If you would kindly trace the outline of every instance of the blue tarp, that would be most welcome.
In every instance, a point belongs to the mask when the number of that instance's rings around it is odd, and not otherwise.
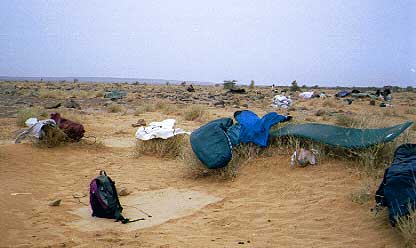
[[[284,121],[288,118],[286,116],[280,115],[275,112],[272,112],[265,115],[260,119],[256,114],[249,110],[245,110],[240,112],[236,112],[234,116],[240,126],[239,142],[248,143],[252,142],[262,147],[266,147],[267,145],[270,129],[274,125],[282,121]]]
[[[387,206],[389,210],[389,215],[390,223],[394,226],[398,217],[404,216],[409,214],[409,207],[414,210],[416,206],[416,144],[403,144],[396,149],[393,161],[391,166],[385,170],[384,178],[378,190],[377,190],[375,198],[376,202],[382,206]]]

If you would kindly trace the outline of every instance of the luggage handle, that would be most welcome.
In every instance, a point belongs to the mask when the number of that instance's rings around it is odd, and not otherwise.
[[[99,176],[100,175],[108,176],[107,175],[106,173],[105,170],[100,170]]]

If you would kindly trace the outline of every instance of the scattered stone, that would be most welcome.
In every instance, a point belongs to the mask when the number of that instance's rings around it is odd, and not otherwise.
[[[317,116],[322,116],[326,114],[326,111],[322,109],[320,109],[314,114]]]
[[[123,187],[123,188],[120,189],[118,193],[119,196],[126,196],[130,194],[130,193],[127,189]]]
[[[239,241],[238,244],[244,244],[244,242],[243,241]]]
[[[50,103],[45,105],[44,107],[47,109],[53,109],[58,108],[62,105],[61,104],[60,102],[56,103],[56,102],[54,103]]]
[[[59,206],[61,202],[61,199],[57,199],[52,201],[49,203],[49,206]]]
[[[242,107],[248,108],[248,104],[247,103],[243,103],[245,104],[242,104]]]
[[[376,104],[375,100],[370,100],[370,103],[368,103],[372,106],[375,106],[375,102]]]
[[[70,108],[81,109],[81,108],[80,104],[73,100],[74,99],[68,99],[70,100],[66,101],[64,105],[66,108]]]
[[[216,102],[215,101],[214,106],[219,107],[223,107],[221,108],[225,107],[225,102],[222,100]]]
[[[353,99],[344,99],[344,103],[345,102],[349,105],[351,105],[353,101]]]
[[[136,123],[132,124],[132,127],[135,127],[146,126],[146,121],[143,119],[139,119]]]
[[[86,194],[84,193],[79,193],[77,192],[73,194],[73,198],[82,198],[86,196]]]

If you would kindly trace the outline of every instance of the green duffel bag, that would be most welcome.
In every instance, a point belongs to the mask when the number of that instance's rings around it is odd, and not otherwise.
[[[229,118],[221,118],[208,123],[191,133],[190,140],[192,149],[198,158],[207,168],[211,169],[215,169],[224,167],[228,164],[232,157],[232,145],[230,139],[226,133],[228,128],[233,124],[233,120]]]

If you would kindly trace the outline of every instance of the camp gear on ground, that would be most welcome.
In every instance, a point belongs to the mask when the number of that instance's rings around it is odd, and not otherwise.
[[[338,97],[342,97],[341,98],[348,96],[350,93],[348,91],[342,90],[344,91],[341,91],[335,94],[337,95],[334,96]]]
[[[232,145],[230,139],[226,133],[228,128],[233,124],[233,120],[229,118],[222,118],[210,122],[204,125],[191,133],[190,140],[192,149],[198,158],[207,168],[211,169],[215,169],[224,167],[228,164],[232,157]]]
[[[112,100],[116,100],[121,99],[126,96],[127,96],[127,92],[126,91],[118,90],[114,90],[110,92],[106,92],[104,95],[104,98],[108,98]]]
[[[249,110],[235,112],[234,116],[240,126],[239,142],[248,143],[254,143],[262,147],[266,147],[267,145],[270,129],[274,125],[282,121],[286,121],[287,117],[282,115],[278,115],[276,112],[272,112],[265,115],[260,119],[256,114]]]
[[[385,171],[383,180],[376,192],[375,199],[378,206],[384,207],[388,207],[390,223],[394,226],[396,223],[398,217],[409,215],[409,209],[415,210],[416,206],[416,182],[415,178],[416,172],[416,144],[403,144],[396,149],[393,160],[392,165],[388,168]]]
[[[187,89],[188,92],[195,92],[195,90],[192,84],[188,86]]]
[[[290,124],[280,129],[270,133],[270,137],[277,137],[290,136],[304,138],[314,141],[326,144],[331,146],[356,149],[357,148],[364,148],[381,143],[389,142],[393,140],[414,123],[410,121],[394,126],[385,128],[373,129],[365,129],[347,128],[331,125],[314,123],[302,124]]]
[[[131,220],[123,217],[121,213],[122,213],[123,208],[120,203],[114,181],[109,177],[107,175],[105,171],[100,171],[99,176],[92,180],[90,184],[90,204],[92,211],[92,216],[96,217],[114,219],[118,222],[119,221],[124,224],[138,220],[129,221]]]
[[[160,122],[152,122],[146,127],[142,127],[144,126],[139,127],[136,133],[136,138],[140,140],[148,140],[152,139],[157,138],[167,139],[179,134],[190,134],[190,132],[187,132],[180,128],[174,128],[174,123],[175,125],[176,120],[172,119],[167,119]]]
[[[56,123],[59,128],[67,135],[67,137],[74,141],[78,142],[79,141],[83,138],[85,131],[85,130],[82,124],[63,118],[62,118],[60,114],[56,112],[50,114],[52,120],[53,119]]]
[[[246,90],[244,89],[228,89],[230,90],[226,93],[239,94],[246,94]]]
[[[25,125],[28,127],[30,127],[36,124],[37,122],[38,124],[38,119],[36,118],[30,118],[25,121]]]
[[[36,140],[41,140],[45,135],[45,127],[48,126],[55,128],[56,128],[56,123],[53,119],[49,119],[43,120],[38,122],[36,118],[29,118],[25,123],[30,126],[28,129],[26,129],[22,132],[16,137],[15,142],[16,144],[21,142],[24,139],[28,137],[38,139]]]
[[[271,106],[275,108],[287,108],[291,106],[292,102],[293,101],[289,98],[285,96],[281,95],[276,95],[274,98]]]
[[[298,151],[296,151],[292,154],[291,159],[291,163],[290,168],[293,168],[297,165],[295,164],[299,164],[299,166],[303,167],[309,164],[314,165],[316,165],[316,158],[315,153],[318,151],[303,149],[305,148],[302,148]]]
[[[299,98],[300,97],[304,99],[310,99],[314,96],[314,92],[312,91],[310,92],[303,92],[299,94]]]

